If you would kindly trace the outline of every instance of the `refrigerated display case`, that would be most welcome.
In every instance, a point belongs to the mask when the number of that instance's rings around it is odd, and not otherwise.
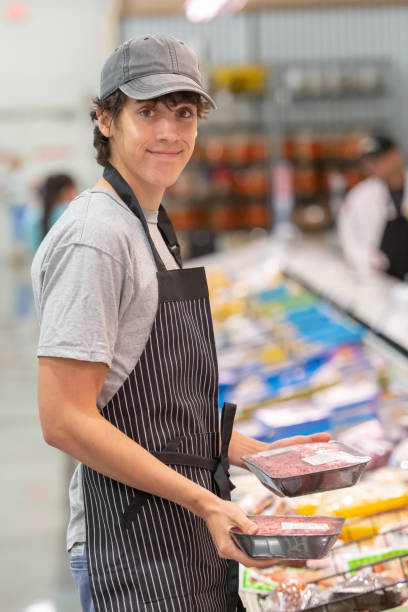
[[[236,470],[231,473],[235,484],[234,499],[249,514],[274,514],[336,516],[347,518],[341,536],[342,542],[324,562],[308,562],[301,568],[272,567],[266,574],[241,570],[241,588],[248,609],[255,612],[296,612],[303,609],[325,612],[336,610],[385,610],[408,601],[407,581],[408,479],[408,450],[396,454],[395,448],[402,448],[408,427],[408,352],[406,303],[408,287],[379,273],[361,278],[348,268],[331,239],[313,241],[283,232],[250,245],[195,261],[206,266],[214,320],[220,372],[220,404],[225,400],[238,403],[236,429],[268,443],[283,437],[329,430],[337,439],[372,457],[366,473],[356,487],[281,500],[257,482],[255,476]],[[384,544],[384,532],[389,532],[389,545]],[[399,546],[391,539],[398,530]]]

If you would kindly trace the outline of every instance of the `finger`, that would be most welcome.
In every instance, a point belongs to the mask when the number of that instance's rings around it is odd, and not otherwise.
[[[331,435],[327,432],[324,432],[320,433],[313,434],[309,437],[315,442],[325,442],[330,440],[331,439]]]
[[[251,567],[264,568],[277,564],[281,561],[278,559],[256,559],[249,556],[236,546],[232,540],[231,545],[227,546],[224,550],[224,556],[229,559],[232,559],[238,562],[247,567]]]
[[[257,533],[259,528],[256,524],[247,517],[243,511],[241,517],[241,514],[236,518],[234,522],[234,526],[238,527],[242,533],[249,534],[253,535]]]
[[[270,448],[283,448],[283,447],[295,445],[310,442],[310,436],[306,436],[298,435],[299,436],[295,436],[287,438],[283,438],[274,442],[270,445]]]
[[[230,529],[234,527],[238,527],[243,533],[248,534],[256,534],[259,529],[258,525],[250,519],[240,507],[230,502],[226,502],[231,505],[231,509],[233,510],[233,514],[230,514],[230,518],[231,522],[230,525]]]
[[[270,445],[271,448],[282,448],[288,446],[300,444],[304,444],[314,442],[325,442],[330,441],[331,437],[329,433],[322,432],[305,436],[303,435],[294,436],[289,438],[285,438],[278,440]]]
[[[234,559],[246,567],[251,568],[267,568],[281,563],[283,561],[280,559],[273,559],[275,558],[267,559],[257,559],[249,556],[242,552],[238,550],[238,554],[236,555]]]
[[[252,568],[263,569],[268,568],[274,565],[282,565],[285,561],[281,559],[257,559],[249,558],[250,562],[246,567]]]

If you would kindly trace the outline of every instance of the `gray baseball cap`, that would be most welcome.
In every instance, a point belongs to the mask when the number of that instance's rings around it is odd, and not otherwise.
[[[104,64],[101,75],[100,90],[100,98],[105,97],[119,89],[129,97],[139,100],[143,100],[155,98],[165,94],[180,91],[190,91],[201,95],[209,102],[212,107],[216,108],[215,102],[203,89],[197,56],[185,43],[174,38],[155,35],[148,35],[128,40],[117,48]]]

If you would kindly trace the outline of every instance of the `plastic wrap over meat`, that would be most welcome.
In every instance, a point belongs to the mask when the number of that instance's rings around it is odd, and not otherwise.
[[[371,456],[371,460],[367,467],[370,470],[379,468],[387,465],[394,445],[388,438],[386,429],[383,426],[376,418],[347,429],[338,436],[338,439],[345,444],[351,446],[363,454]]]
[[[391,465],[398,467],[404,470],[408,470],[408,440],[405,440],[397,446],[392,454],[391,461],[390,460]]]
[[[393,582],[392,578],[381,574],[377,574],[373,572],[372,568],[366,568],[346,578],[341,584],[341,588],[338,586],[333,587],[334,592],[357,593],[361,593],[365,591],[369,591],[377,588],[381,588]]]
[[[282,583],[269,595],[260,601],[261,612],[297,612],[308,609],[314,606],[320,606],[314,612],[325,612],[325,605],[330,604],[330,612],[350,612],[352,602],[358,601],[359,610],[370,612],[380,612],[387,609],[402,605],[408,597],[408,585],[403,582],[398,582],[395,575],[375,573],[371,568],[365,568],[336,584],[325,588],[316,584],[301,584],[289,581]]]
[[[270,450],[243,458],[250,461],[273,477],[282,478],[320,472],[335,469],[344,468],[369,461],[370,457],[362,456],[358,456],[358,453],[352,454],[345,452],[343,445],[334,441],[324,443],[315,443],[294,445]]]
[[[306,494],[354,486],[358,481],[371,458],[367,456],[363,456],[353,449],[346,446],[339,442],[331,441],[326,443],[317,443],[301,444],[271,449],[252,455],[242,457],[243,461],[265,486],[279,496],[294,497]]]
[[[329,601],[334,601],[342,597],[349,595],[359,595],[359,608],[368,610],[371,612],[379,612],[382,610],[398,606],[404,601],[408,594],[407,585],[403,583],[395,584],[395,579],[388,575],[384,574],[375,574],[371,568],[367,568],[360,571],[356,574],[348,578],[340,585],[332,587]],[[335,612],[349,612],[350,606],[350,602],[346,600],[337,604],[335,608]],[[388,586],[389,588],[383,589]]]
[[[273,593],[261,601],[261,608],[262,612],[296,612],[321,603],[325,598],[322,590],[313,584],[304,586],[293,582],[280,584]]]

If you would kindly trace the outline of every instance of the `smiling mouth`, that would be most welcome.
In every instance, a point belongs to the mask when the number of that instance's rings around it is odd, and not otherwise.
[[[158,156],[167,157],[175,157],[181,154],[183,152],[181,151],[157,151],[147,150],[148,153]]]

